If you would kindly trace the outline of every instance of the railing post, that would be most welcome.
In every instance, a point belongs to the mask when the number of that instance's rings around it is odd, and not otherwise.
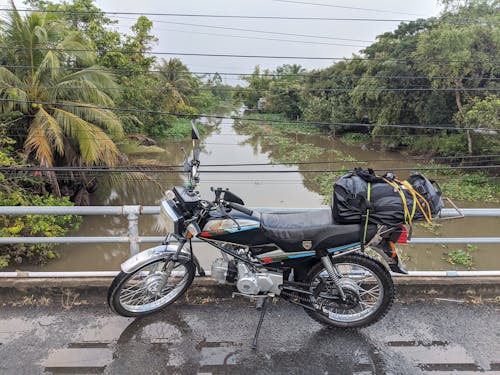
[[[136,205],[123,205],[123,211],[124,215],[127,215],[128,225],[128,232],[130,247],[130,254],[134,255],[140,252],[139,241],[139,214],[140,216],[142,206]]]

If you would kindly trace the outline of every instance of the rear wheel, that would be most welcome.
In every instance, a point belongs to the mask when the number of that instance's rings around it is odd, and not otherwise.
[[[331,259],[341,277],[340,284],[347,300],[341,301],[337,288],[330,279],[327,272],[322,263],[316,263],[308,273],[308,282],[311,286],[311,293],[320,283],[324,284],[321,293],[316,297],[310,297],[309,305],[315,310],[306,309],[307,313],[316,321],[331,328],[358,328],[365,327],[374,323],[383,317],[387,312],[392,304],[394,297],[394,286],[390,275],[386,268],[379,262],[363,254],[351,254]]]
[[[176,301],[187,289],[191,284],[195,275],[195,267],[192,261],[182,263],[178,262],[171,263],[172,261],[168,259],[160,259],[152,262],[131,273],[120,272],[115,278],[108,291],[108,303],[112,310],[122,316],[133,317],[145,315],[159,310]],[[171,272],[167,270],[171,268]]]

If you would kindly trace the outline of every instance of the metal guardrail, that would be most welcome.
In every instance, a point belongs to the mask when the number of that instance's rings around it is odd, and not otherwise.
[[[122,206],[89,206],[83,207],[61,206],[6,206],[0,207],[0,215],[14,215],[18,216],[29,215],[81,215],[85,216],[100,215],[109,215],[126,216],[128,223],[128,236],[90,236],[80,237],[76,236],[60,237],[0,237],[0,244],[33,243],[129,243],[131,256],[140,252],[140,243],[160,243],[165,236],[139,236],[139,215],[159,215],[159,206],[126,205]],[[500,243],[500,237],[461,237],[459,238],[414,238],[408,243],[413,244],[455,244],[459,243],[486,244]],[[470,208],[460,210],[465,217],[500,217],[500,209],[486,209]],[[498,271],[415,271],[431,276],[430,272],[435,276],[459,276],[464,273],[485,272],[500,272]],[[302,208],[255,208],[256,211],[265,212],[298,212],[306,210]],[[453,209],[443,209],[440,217],[455,217],[457,212]],[[27,274],[22,272],[18,273],[0,272],[0,277],[4,277],[8,274]],[[31,272],[30,274],[45,274],[42,272]],[[103,274],[109,275],[114,272],[107,272]],[[93,276],[100,273],[91,272]],[[72,273],[78,276],[80,272]],[[201,240],[193,239],[197,242]]]

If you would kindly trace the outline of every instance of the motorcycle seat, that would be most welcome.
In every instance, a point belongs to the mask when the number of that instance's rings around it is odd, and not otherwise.
[[[334,221],[331,209],[320,209],[320,210],[297,212],[299,213],[261,213],[261,227],[266,237],[280,247],[283,251],[290,252],[298,252],[308,250],[312,251],[317,250],[329,249],[349,244],[355,243],[360,241],[360,235],[361,225],[357,224],[339,224]],[[367,229],[366,241],[369,241],[375,234],[377,230],[377,225],[370,224]],[[311,248],[307,246],[310,240]]]

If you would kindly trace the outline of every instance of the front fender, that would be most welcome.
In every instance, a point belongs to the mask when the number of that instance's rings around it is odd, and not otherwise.
[[[121,264],[121,270],[126,273],[131,273],[152,262],[158,260],[170,257],[177,253],[178,245],[161,245],[143,251],[133,256]],[[181,251],[180,257],[188,260],[190,257],[190,253],[188,249],[184,246]]]

